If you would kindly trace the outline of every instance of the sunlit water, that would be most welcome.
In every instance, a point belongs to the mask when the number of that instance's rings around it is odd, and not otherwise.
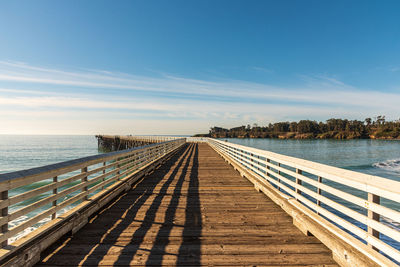
[[[98,154],[97,141],[94,136],[46,136],[42,135],[32,136],[18,135],[20,136],[0,135],[0,173],[5,173],[25,169],[32,168],[82,157]]]

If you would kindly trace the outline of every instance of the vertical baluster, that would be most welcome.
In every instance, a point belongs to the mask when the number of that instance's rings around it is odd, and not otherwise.
[[[121,179],[120,174],[121,173],[120,169],[121,165],[120,164],[121,158],[117,158],[118,165],[117,163],[116,167],[118,170],[116,174],[118,176],[119,176],[117,180],[120,180]]]
[[[134,164],[132,168],[134,170],[135,170],[139,167],[137,166],[138,164],[138,154],[136,151],[134,154],[133,152],[131,159],[133,163],[134,161]]]
[[[86,175],[83,177],[82,177],[81,181],[82,183],[86,183],[88,180],[88,176]],[[81,169],[81,173],[87,173],[88,169],[89,168],[85,167]],[[86,185],[82,190],[82,192],[88,191],[88,187]],[[89,199],[88,198],[87,194],[84,199],[85,200]]]
[[[136,166],[135,159],[136,154],[135,153],[131,153],[133,154],[130,154],[129,159],[130,157],[129,164],[132,164],[130,168],[132,172],[135,170],[136,170]]]
[[[56,195],[58,194],[58,186],[56,185],[57,186],[54,190],[53,188],[53,194]],[[56,217],[57,212],[55,211],[51,216],[51,217],[53,221]],[[57,183],[58,181],[58,176],[54,176],[56,177],[53,177],[53,183]],[[52,206],[55,207],[57,206],[57,199],[52,202]]]
[[[297,177],[296,178],[296,183],[300,185],[302,184],[302,180]],[[301,175],[302,174],[302,170],[298,169],[296,169],[296,173]],[[300,194],[302,193],[301,190],[300,191],[297,187],[296,189],[296,193]],[[297,197],[296,198],[297,200]]]
[[[280,185],[281,181],[280,178],[278,178],[278,182]],[[278,167],[282,166],[281,165],[281,163],[278,163]],[[278,172],[279,176],[281,173],[281,172],[279,169]],[[280,191],[280,187],[278,185],[278,191]]]
[[[244,162],[243,157],[244,159],[243,152],[242,150],[238,150],[242,153],[238,154],[240,155],[241,166],[242,164],[246,169],[247,167],[242,163]]]
[[[147,156],[145,164],[148,164],[151,160],[152,162],[154,152],[153,148],[149,148],[148,151],[148,156]]]
[[[266,168],[267,168],[267,176],[270,177],[270,172],[269,174],[270,167],[268,164]],[[270,163],[270,159],[267,158],[266,161],[268,163]]]
[[[149,152],[149,150],[147,147],[141,154],[141,166],[145,165],[145,163],[146,163]]]
[[[376,204],[380,204],[380,196],[370,193],[368,193],[368,201]],[[369,218],[376,221],[380,221],[380,216],[379,214],[374,212],[369,209],[368,210],[368,218]],[[380,238],[380,234],[379,232],[368,225],[368,233],[373,236],[379,239]],[[378,251],[380,250],[369,243],[368,244],[369,246]]]
[[[317,193],[318,195],[322,195],[322,189],[321,191],[320,187],[317,188]],[[322,183],[323,179],[322,181],[322,177],[318,176],[318,183]],[[321,201],[317,199],[317,205],[320,206],[321,206]],[[316,213],[319,215],[319,212]]]
[[[8,206],[1,209],[1,216],[3,217],[7,217],[8,215]],[[8,232],[8,222],[1,226],[1,233],[4,234],[7,232]],[[5,191],[1,192],[1,200],[7,200],[8,198],[8,191]],[[1,243],[0,247],[3,248],[8,245],[8,239]]]

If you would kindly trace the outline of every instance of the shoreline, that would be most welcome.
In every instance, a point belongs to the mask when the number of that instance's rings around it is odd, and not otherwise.
[[[221,136],[199,135],[195,135],[192,137],[209,137],[219,139],[229,138],[244,139],[267,139],[288,140],[377,140],[396,141],[400,141],[400,138],[384,137],[357,137],[353,138],[349,137],[340,138],[330,137],[308,136],[286,136],[282,135],[276,136],[258,137],[246,136]]]

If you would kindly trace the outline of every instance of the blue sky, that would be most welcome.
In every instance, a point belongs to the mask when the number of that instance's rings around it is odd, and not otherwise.
[[[400,111],[400,1],[394,1],[182,1],[16,1],[0,1],[0,134],[190,134],[208,131],[209,127],[216,125],[227,127],[256,123],[264,125],[270,122],[305,119],[324,120],[334,117],[357,119],[385,115],[390,119],[399,119]]]

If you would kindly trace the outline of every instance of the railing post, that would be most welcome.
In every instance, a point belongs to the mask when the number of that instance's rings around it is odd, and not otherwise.
[[[1,209],[1,216],[3,217],[7,217],[8,215],[8,206]],[[8,222],[1,226],[1,233],[4,234],[7,232],[8,232]],[[7,200],[8,198],[8,191],[4,191],[2,192],[1,193],[1,197],[0,195],[1,200]],[[3,248],[8,245],[8,239],[7,239],[1,243],[0,246],[2,248]]]
[[[380,196],[370,193],[368,193],[368,201],[376,204],[380,204]],[[368,218],[369,218],[376,221],[380,221],[380,216],[379,214],[374,212],[369,209],[368,210]],[[380,234],[379,232],[368,225],[368,234],[369,234],[377,238],[378,239],[380,238]],[[367,244],[375,250],[379,251],[379,249],[378,249],[370,244],[370,243]]]
[[[296,183],[300,185],[302,184],[302,180],[297,177],[296,178]],[[296,173],[300,175],[302,174],[302,170],[298,169],[296,169]],[[302,193],[301,190],[300,191],[297,187],[296,189],[296,193],[300,194]],[[297,200],[297,195],[296,198]]]
[[[53,182],[54,184],[55,182],[57,187],[58,178],[58,176],[54,176],[56,177],[53,177]],[[57,212],[56,211],[51,215],[51,219],[54,220],[56,217]],[[57,195],[58,191],[58,187],[54,188],[56,189],[53,189],[53,195]],[[53,201],[52,206],[55,207],[57,206],[57,199]]]
[[[322,195],[322,189],[321,191],[320,187],[317,188],[317,193],[318,195]],[[318,176],[318,183],[322,183],[322,177]],[[317,200],[317,205],[320,206],[321,206],[321,202],[318,198]],[[321,213],[317,212],[318,215]]]
[[[82,177],[81,181],[82,183],[86,183],[88,180],[88,176],[86,175],[83,177]],[[89,168],[85,167],[81,169],[81,173],[85,173],[89,170],[87,169]],[[82,190],[82,192],[87,191],[88,191],[88,187],[86,185]],[[88,196],[86,196],[85,195],[84,200],[87,200],[88,198]]]

